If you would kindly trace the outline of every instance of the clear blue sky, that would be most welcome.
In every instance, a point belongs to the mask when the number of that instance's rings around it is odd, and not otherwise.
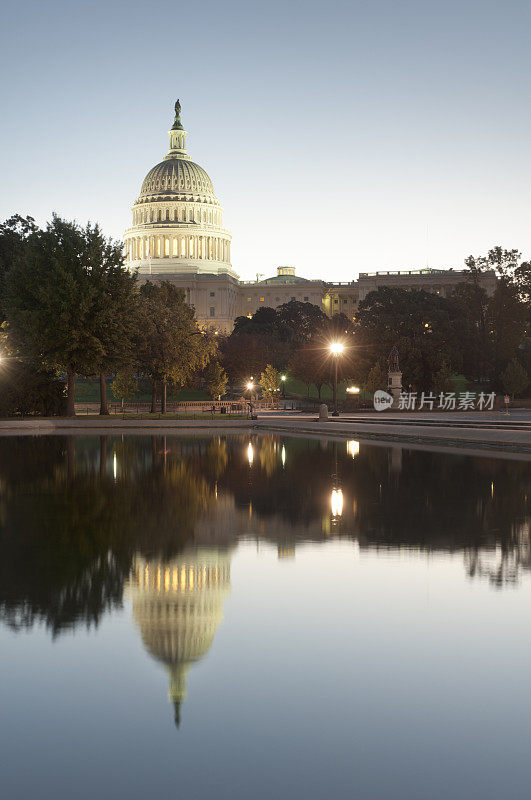
[[[41,224],[55,211],[71,219],[99,221],[107,234],[119,238],[130,223],[130,207],[148,170],[165,155],[175,99],[181,99],[190,155],[211,175],[233,237],[232,262],[243,278],[273,271],[278,264],[294,264],[301,275],[349,280],[366,269],[460,266],[465,255],[483,253],[496,244],[518,248],[531,257],[531,4],[527,2],[395,2],[232,1],[192,3],[52,0],[46,1],[5,4],[0,35],[2,94],[0,219],[16,212],[33,214]]]

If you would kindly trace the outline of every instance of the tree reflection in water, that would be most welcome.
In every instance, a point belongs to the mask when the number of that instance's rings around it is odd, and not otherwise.
[[[468,575],[485,576],[496,586],[517,580],[522,568],[529,568],[529,517],[527,507],[531,468],[526,461],[436,453],[353,443],[264,436],[252,436],[252,460],[249,456],[249,437],[36,437],[5,438],[0,441],[0,619],[17,630],[43,621],[54,635],[77,624],[97,625],[103,613],[121,604],[125,582],[140,559],[169,563],[189,544],[228,547],[242,534],[276,542],[280,554],[292,554],[297,541],[323,541],[333,535],[357,540],[361,548],[385,549],[403,547],[463,552]],[[331,508],[332,491],[340,492],[341,503]]]

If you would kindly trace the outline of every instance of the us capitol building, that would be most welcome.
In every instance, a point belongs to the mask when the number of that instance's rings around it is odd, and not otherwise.
[[[176,101],[174,124],[169,132],[170,150],[163,160],[151,169],[143,181],[139,196],[133,206],[133,224],[124,234],[126,262],[131,271],[137,270],[141,280],[169,280],[184,290],[187,302],[194,306],[199,324],[220,332],[229,333],[237,316],[250,316],[261,306],[276,307],[291,300],[311,303],[319,306],[329,315],[343,313],[352,318],[359,302],[370,292],[381,286],[422,289],[448,296],[459,282],[463,282],[467,275],[466,271],[423,269],[405,272],[393,271],[359,274],[358,280],[342,283],[306,279],[295,275],[295,268],[288,266],[277,267],[277,276],[252,282],[240,281],[231,264],[231,235],[223,226],[223,210],[215,194],[212,182],[205,170],[192,160],[186,149],[186,133],[180,119],[181,105]],[[484,287],[490,295],[494,290],[497,280],[493,272],[483,274],[481,279]]]

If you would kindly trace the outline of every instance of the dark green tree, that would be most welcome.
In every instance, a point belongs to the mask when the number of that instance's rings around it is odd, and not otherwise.
[[[94,293],[94,306],[93,317],[94,331],[102,347],[98,367],[100,383],[100,414],[104,415],[108,414],[107,388],[107,374],[130,364],[132,357],[132,346],[137,318],[136,314],[138,297],[135,274],[131,274],[124,266],[123,248],[122,243],[104,237],[98,226],[88,225],[83,232],[86,242],[86,267],[89,281]]]
[[[363,384],[372,365],[378,360],[385,361],[394,345],[398,347],[405,386],[412,385],[418,390],[430,390],[433,386],[433,376],[445,361],[455,369],[461,368],[463,355],[461,346],[465,328],[464,316],[457,304],[450,299],[422,291],[386,287],[370,293],[360,303],[355,325],[356,332],[355,369],[366,369],[364,376],[357,371],[354,377]]]
[[[114,396],[121,400],[122,410],[124,407],[124,401],[132,398],[138,391],[139,385],[133,370],[130,368],[119,370],[112,384],[112,391]]]
[[[372,394],[379,390],[383,390],[386,391],[388,382],[387,368],[381,360],[378,360],[370,370],[363,387],[367,393]]]
[[[195,373],[204,368],[216,351],[217,347],[213,336],[199,329],[194,317],[194,309],[186,304],[183,291],[167,281],[156,283],[148,281],[141,286],[139,294],[138,333],[138,356],[141,366],[145,373],[151,377],[153,387],[152,411],[155,410],[156,386],[159,381],[161,385],[161,412],[166,413],[167,382],[179,388],[191,381]]]
[[[528,313],[527,305],[520,299],[517,287],[506,278],[500,278],[493,296],[489,299],[488,312],[489,333],[492,357],[492,377],[495,383],[499,383],[500,377],[507,364],[515,355],[519,347],[523,342],[525,337],[527,313]]]
[[[15,214],[0,224],[0,323],[5,319],[3,304],[3,300],[5,295],[6,281],[6,277],[13,265],[21,260],[23,256],[25,246],[30,236],[36,232],[38,228],[33,217],[29,216],[23,217],[19,214]]]
[[[226,392],[228,378],[226,373],[219,361],[211,360],[204,373],[205,384],[208,392],[211,397],[214,398],[223,396]]]
[[[501,377],[503,389],[514,398],[514,396],[523,393],[529,384],[529,378],[527,372],[517,359],[515,358],[508,363],[506,368]]]
[[[29,236],[22,256],[9,271],[6,284],[5,306],[8,325],[7,332],[11,349],[23,360],[65,372],[67,376],[67,415],[75,416],[75,373],[89,375],[97,372],[106,354],[105,345],[101,338],[102,308],[99,283],[93,279],[88,242],[90,237],[91,225],[84,229],[74,222],[68,222],[55,215],[44,231],[38,231]]]
[[[441,365],[438,371],[434,374],[433,381],[433,391],[438,394],[454,391],[454,382],[452,378],[452,371],[448,363],[444,361]]]
[[[23,362],[15,358],[3,358],[0,367],[0,416],[24,415],[35,414],[45,416],[64,414],[66,402],[64,382],[59,379],[54,371],[35,364]]]

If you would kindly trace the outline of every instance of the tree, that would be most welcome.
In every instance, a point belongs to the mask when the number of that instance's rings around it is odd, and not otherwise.
[[[438,371],[434,374],[433,381],[433,391],[438,394],[443,393],[454,391],[454,383],[452,377],[453,374],[451,368],[447,362],[443,361]]]
[[[508,364],[502,376],[502,382],[504,390],[514,398],[515,395],[520,394],[526,389],[529,384],[529,379],[526,371],[516,358],[513,358]]]
[[[279,306],[275,309],[268,307],[261,307],[250,317],[243,316],[236,318],[233,335],[237,336],[242,334],[251,335],[260,335],[279,342],[300,344],[309,341],[323,329],[328,319],[323,311],[317,306],[310,303],[292,300]]]
[[[23,360],[66,372],[67,378],[67,416],[75,416],[75,373],[90,375],[96,373],[106,353],[104,343],[101,338],[101,301],[98,283],[92,279],[88,243],[90,226],[83,230],[77,223],[64,221],[55,214],[44,231],[37,231],[29,236],[20,259],[12,267],[7,275],[5,305],[10,346]]]
[[[519,293],[520,298],[529,305],[531,302],[531,261],[527,261],[521,263],[515,270],[513,275],[514,281]]]
[[[280,340],[292,343],[309,342],[321,333],[329,321],[326,315],[318,306],[311,303],[292,300],[279,306],[276,310],[278,335]]]
[[[133,397],[138,391],[138,381],[135,376],[134,372],[130,369],[125,369],[118,372],[112,384],[112,392],[115,397],[121,400],[122,408],[124,408],[124,401]]]
[[[64,413],[65,399],[65,391],[64,382],[59,379],[54,371],[35,364],[31,364],[20,361],[15,358],[4,358],[0,368],[0,416],[24,415],[33,414],[48,416],[56,415]]]
[[[0,321],[3,321],[4,317],[3,300],[5,293],[7,275],[15,263],[17,263],[22,259],[25,246],[30,236],[36,232],[38,228],[33,217],[29,216],[23,217],[16,213],[0,225]]]
[[[94,323],[95,331],[102,346],[102,351],[98,366],[100,385],[100,414],[108,414],[106,383],[107,373],[123,366],[130,362],[132,341],[135,330],[137,295],[135,274],[131,274],[124,266],[123,249],[122,243],[105,238],[98,226],[88,225],[84,232],[86,243],[86,265],[90,281],[94,286],[95,294]]]
[[[290,374],[294,377],[300,380],[306,385],[308,398],[310,394],[310,386],[316,381],[316,365],[315,352],[310,346],[306,345],[296,350],[292,354],[288,363],[288,369]]]
[[[379,390],[387,390],[388,380],[387,371],[382,361],[378,360],[370,370],[364,385],[365,391],[372,395]]]
[[[280,370],[284,371],[295,349],[320,337],[328,324],[328,318],[319,307],[307,302],[291,301],[276,308],[261,307],[250,317],[243,316],[236,319],[234,330],[222,346],[223,362],[231,380],[235,382],[244,382],[249,376],[259,374],[268,363]]]
[[[500,246],[496,246],[490,250],[486,256],[470,256],[465,259],[465,264],[470,271],[472,281],[477,283],[481,273],[488,270],[494,270],[500,278],[511,279],[518,266],[521,254],[517,249],[507,250]]]
[[[229,377],[230,381],[234,386],[243,387],[251,376],[259,375],[266,365],[274,360],[274,344],[269,337],[262,335],[231,335],[220,343],[221,357],[222,363]]]
[[[488,320],[492,365],[492,376],[495,382],[498,382],[503,371],[510,360],[514,358],[516,351],[523,342],[525,337],[526,321],[528,310],[526,304],[520,299],[517,287],[505,278],[500,278],[493,296],[489,299],[488,310]]]
[[[280,375],[276,369],[269,363],[261,374],[259,383],[265,396],[269,399],[273,399],[279,395],[281,380]]]
[[[162,384],[161,412],[166,414],[166,398],[168,381],[178,388],[184,386],[197,371],[205,367],[216,350],[214,337],[200,330],[194,318],[194,309],[186,304],[183,291],[168,281],[164,281],[155,284],[149,281],[141,286],[139,295],[139,336],[138,343],[140,363],[147,374],[151,377],[153,386],[152,405],[154,411],[157,381]]]
[[[210,361],[206,369],[204,374],[207,390],[211,397],[214,398],[225,394],[228,381],[227,375],[224,369],[218,361]]]
[[[459,284],[452,293],[452,298],[460,311],[463,321],[460,344],[462,357],[461,366],[465,374],[470,378],[482,382],[488,380],[492,372],[492,356],[488,321],[489,313],[489,298],[487,293],[474,278],[469,281]]]
[[[429,391],[433,385],[433,376],[445,360],[459,370],[463,361],[462,342],[465,334],[466,324],[462,311],[455,301],[429,292],[388,287],[371,292],[360,302],[355,324],[356,338],[356,356],[354,368],[358,370],[364,365],[365,375],[356,373],[356,379],[363,384],[374,360],[386,360],[393,346],[398,347],[405,385],[412,384],[419,390]]]

